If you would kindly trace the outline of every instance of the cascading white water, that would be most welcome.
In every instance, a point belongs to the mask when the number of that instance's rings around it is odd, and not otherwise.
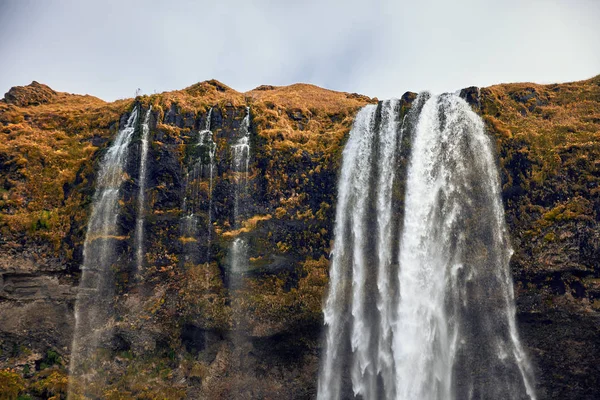
[[[120,210],[119,201],[120,188],[125,180],[124,168],[126,163],[129,147],[138,119],[138,109],[134,108],[124,128],[120,131],[102,159],[84,244],[82,272],[75,308],[75,329],[71,348],[69,398],[73,395],[73,377],[89,381],[93,380],[94,368],[89,365],[90,361],[110,327],[110,321],[112,314],[113,274],[110,266],[116,261],[115,242],[122,239],[117,223]]]
[[[334,234],[336,239],[333,255],[330,276],[329,294],[324,311],[324,317],[325,323],[328,327],[324,360],[318,385],[318,399],[323,400],[340,398],[341,380],[345,360],[343,355],[347,350],[346,339],[348,312],[348,292],[350,288],[348,270],[353,267],[352,245],[357,235],[353,228],[363,221],[363,216],[356,212],[348,212],[354,209],[360,192],[366,188],[365,180],[368,175],[367,170],[371,164],[370,159],[372,136],[373,131],[372,127],[376,107],[372,105],[366,105],[356,116],[349,140],[344,149],[341,176],[339,181],[336,216],[336,221]],[[358,223],[353,223],[356,218]]]
[[[357,116],[344,152],[339,188],[329,294],[324,311],[327,328],[326,348],[318,386],[318,399],[336,399],[350,394],[342,388],[349,372],[353,394],[364,399],[534,399],[531,371],[517,334],[512,283],[509,269],[510,249],[500,197],[500,187],[492,147],[481,120],[465,101],[454,95],[430,96],[424,94],[414,104],[414,125],[404,201],[404,218],[399,242],[391,240],[394,236],[392,200],[394,183],[401,175],[395,168],[403,132],[395,102],[383,102],[379,115],[373,105],[365,106]],[[396,268],[393,261],[394,247],[399,248]]]
[[[250,154],[250,134],[249,130],[250,124],[250,109],[246,106],[246,114],[240,127],[240,136],[235,144],[231,146],[232,157],[231,164],[231,168],[235,175],[234,194],[234,226],[239,227],[243,211],[241,208],[242,197],[246,196],[248,179]],[[231,247],[231,272],[240,273],[245,271],[245,265],[247,261],[247,244],[243,238],[236,238]]]
[[[213,107],[210,107],[208,111],[205,123],[205,130],[207,131],[211,131]]]
[[[395,99],[383,104],[381,127],[379,133],[379,150],[378,165],[379,179],[377,183],[376,203],[377,221],[377,289],[378,293],[377,302],[377,308],[380,316],[379,337],[377,350],[378,354],[376,372],[382,379],[386,398],[392,398],[394,394],[393,377],[394,366],[391,349],[392,343],[392,324],[395,314],[393,297],[395,285],[391,284],[392,274],[392,212],[392,191],[396,173],[395,169],[397,155],[403,136],[403,129],[399,129],[395,114],[398,103]],[[370,386],[371,392],[364,397],[376,396],[374,384]],[[375,375],[371,379],[376,380]]]
[[[232,259],[231,263],[232,265],[231,269],[233,273],[244,273],[244,266],[247,260],[248,256],[248,246],[246,242],[240,238],[235,238],[232,244],[232,250],[231,248],[232,255]]]
[[[250,111],[249,107],[246,107],[246,114],[240,126],[240,136],[235,144],[231,145],[232,151],[232,170],[235,172],[242,172],[243,174],[241,184],[243,191],[247,180],[249,166],[250,152],[250,136],[249,131]]]
[[[211,130],[211,124],[213,107],[209,109],[205,126],[206,135],[205,136],[205,140],[208,146],[209,162],[209,194],[208,217],[208,224],[207,231],[208,235],[207,258],[207,263],[210,259],[210,245],[212,233],[212,198],[213,186],[214,164],[214,158],[216,151],[217,146],[214,140],[212,131]]]
[[[138,185],[137,212],[135,234],[136,264],[136,272],[139,273],[143,265],[144,251],[144,234],[145,212],[145,196],[147,177],[147,163],[149,143],[149,122],[151,114],[152,106],[150,106],[146,113],[145,117],[141,126],[142,128],[141,146]]]
[[[485,133],[483,122],[471,109],[465,101],[456,96],[444,95],[432,98],[423,106],[413,143],[411,162],[408,172],[404,228],[400,251],[400,272],[401,298],[394,343],[398,395],[402,398],[477,398],[510,399],[533,398],[530,369],[517,336],[512,283],[509,268],[511,252],[500,196],[500,186],[490,139]]]
[[[214,165],[214,158],[216,150],[216,146],[211,129],[211,121],[213,108],[211,107],[207,114],[205,125],[205,129],[198,132],[197,152],[198,156],[194,161],[192,165],[191,171],[186,174],[186,182],[185,186],[189,194],[185,196],[183,206],[184,216],[182,233],[184,237],[193,238],[197,235],[198,229],[197,212],[199,211],[201,199],[200,192],[200,181],[205,175],[204,167],[208,166],[209,181],[208,196],[209,200],[208,209],[208,224],[207,228],[209,241],[210,239],[212,220],[212,196]]]

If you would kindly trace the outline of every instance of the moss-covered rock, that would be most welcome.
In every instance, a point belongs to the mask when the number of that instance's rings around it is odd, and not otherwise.
[[[5,256],[0,262],[0,368],[10,368],[11,391],[36,397],[63,396],[74,320],[72,313],[82,258],[82,249],[99,163],[112,138],[125,123],[133,107],[151,111],[143,269],[136,276],[134,240],[142,129],[137,125],[125,171],[118,224],[123,235],[116,239],[120,260],[115,267],[115,336],[106,350],[98,354],[103,382],[84,389],[98,398],[184,398],[200,394],[206,398],[227,398],[234,393],[241,398],[313,398],[315,391],[322,326],[321,304],[327,287],[337,180],[343,147],[358,108],[377,101],[361,95],[335,92],[302,83],[285,87],[263,86],[242,94],[215,80],[199,83],[182,90],[108,103],[92,97],[59,93],[39,84],[11,90],[0,106],[0,250]],[[490,134],[496,138],[505,210],[515,252],[511,265],[515,279],[520,332],[535,365],[540,397],[589,398],[600,389],[598,354],[600,350],[600,235],[597,224],[600,219],[600,140],[600,81],[600,77],[586,81],[556,85],[513,84],[463,89],[462,94],[482,116]],[[250,153],[248,178],[232,168],[232,146],[240,137],[247,106],[250,110]],[[231,248],[236,237],[246,242],[248,263],[243,272],[231,270]],[[209,150],[200,140],[209,118],[215,149],[211,183]],[[409,92],[401,97],[402,116],[409,111],[417,95]],[[236,187],[247,178],[237,201],[245,204],[235,216]],[[399,162],[406,164],[411,142],[407,135]],[[402,204],[403,186],[394,187],[394,204]],[[46,365],[50,349],[59,361]],[[193,230],[186,225],[186,218],[193,218]]]

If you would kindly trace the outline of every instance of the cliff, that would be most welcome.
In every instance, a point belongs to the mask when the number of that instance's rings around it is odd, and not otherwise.
[[[0,235],[0,390],[44,398],[65,393],[69,352],[74,326],[74,306],[81,270],[83,245],[100,159],[133,109],[151,110],[144,257],[141,285],[133,281],[134,232],[142,130],[137,123],[126,168],[118,223],[123,235],[117,238],[120,262],[115,271],[115,335],[103,355],[104,384],[88,390],[106,398],[176,398],[202,396],[209,398],[314,398],[322,335],[321,303],[327,287],[337,181],[342,149],[357,110],[378,100],[359,95],[335,92],[302,83],[285,87],[262,86],[242,94],[214,80],[177,91],[106,103],[94,97],[60,93],[38,83],[11,89],[0,104]],[[600,388],[600,267],[599,196],[600,76],[586,81],[555,85],[511,84],[465,89],[460,93],[482,117],[496,141],[506,215],[515,252],[511,264],[516,290],[519,331],[535,368],[539,398],[591,399]],[[235,225],[234,187],[240,176],[233,170],[230,147],[239,137],[247,106],[250,111],[250,157],[247,190],[242,197],[241,224]],[[198,159],[206,166],[206,154],[197,143],[209,117],[216,146],[213,182],[210,186],[206,167],[190,178]],[[199,200],[197,235],[182,234],[182,218],[191,187]],[[231,247],[237,237],[248,243],[248,265],[244,273],[230,270]],[[402,98],[403,113],[410,108],[416,94],[407,92]]]

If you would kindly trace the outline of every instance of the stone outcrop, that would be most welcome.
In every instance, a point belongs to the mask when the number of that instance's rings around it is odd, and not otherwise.
[[[14,104],[18,106],[23,107],[42,104],[51,102],[56,97],[57,93],[46,85],[33,81],[29,86],[19,86],[13,87],[5,94],[4,98],[7,103]]]

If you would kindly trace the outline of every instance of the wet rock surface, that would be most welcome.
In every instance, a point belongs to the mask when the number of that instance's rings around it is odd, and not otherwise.
[[[326,287],[341,152],[355,111],[368,100],[364,96],[339,94],[353,104],[349,110],[329,109],[317,103],[308,106],[284,104],[274,97],[282,89],[265,85],[242,97],[217,81],[188,88],[186,96],[233,96],[224,100],[212,99],[193,109],[176,99],[153,104],[148,165],[145,266],[141,283],[133,279],[134,264],[133,233],[135,225],[140,133],[139,126],[133,140],[123,188],[119,225],[125,237],[116,241],[121,260],[114,279],[117,290],[115,334],[106,340],[111,359],[106,370],[123,378],[122,395],[136,398],[143,393],[166,393],[173,398],[189,397],[226,398],[234,393],[241,398],[314,398],[323,330],[321,304]],[[501,174],[503,200],[514,252],[510,266],[514,277],[519,333],[534,366],[539,398],[594,399],[600,389],[600,268],[600,191],[599,148],[593,139],[598,133],[598,83],[592,79],[589,83],[540,86],[530,84],[461,90],[461,94],[483,118],[496,143]],[[45,371],[66,371],[74,322],[74,309],[86,220],[85,210],[89,210],[99,160],[119,125],[123,126],[133,105],[145,110],[153,100],[141,98],[95,129],[86,140],[100,149],[90,155],[65,188],[62,203],[75,209],[61,246],[27,232],[5,234],[0,246],[0,368],[14,368],[33,383]],[[196,158],[199,131],[204,129],[210,106],[212,135],[216,143],[213,188],[209,194],[207,168],[203,168],[198,191],[197,234],[189,239],[182,235],[183,202],[186,196],[186,178]],[[243,221],[239,230],[233,226],[233,191],[237,176],[231,170],[231,144],[238,139],[247,104],[251,107],[251,160]],[[25,179],[14,156],[1,152],[3,212],[15,213],[24,204],[12,200],[17,181]],[[229,285],[237,278],[228,268],[231,242],[241,236],[249,243],[247,271],[243,275],[244,289],[235,294]],[[50,102],[53,94],[41,88],[43,95],[19,101],[18,91],[5,98],[11,108]],[[128,373],[143,381],[161,382],[147,392],[135,386]],[[566,107],[582,124],[567,125],[561,110]],[[49,351],[56,352],[61,360],[51,368],[46,361]],[[9,108],[0,110],[3,121],[15,120]],[[416,95],[409,92],[403,96],[407,108]],[[41,216],[35,228],[43,233],[46,222]],[[163,375],[157,380],[149,375],[152,368]],[[587,111],[576,114],[579,103]],[[556,121],[550,128],[543,121]]]

